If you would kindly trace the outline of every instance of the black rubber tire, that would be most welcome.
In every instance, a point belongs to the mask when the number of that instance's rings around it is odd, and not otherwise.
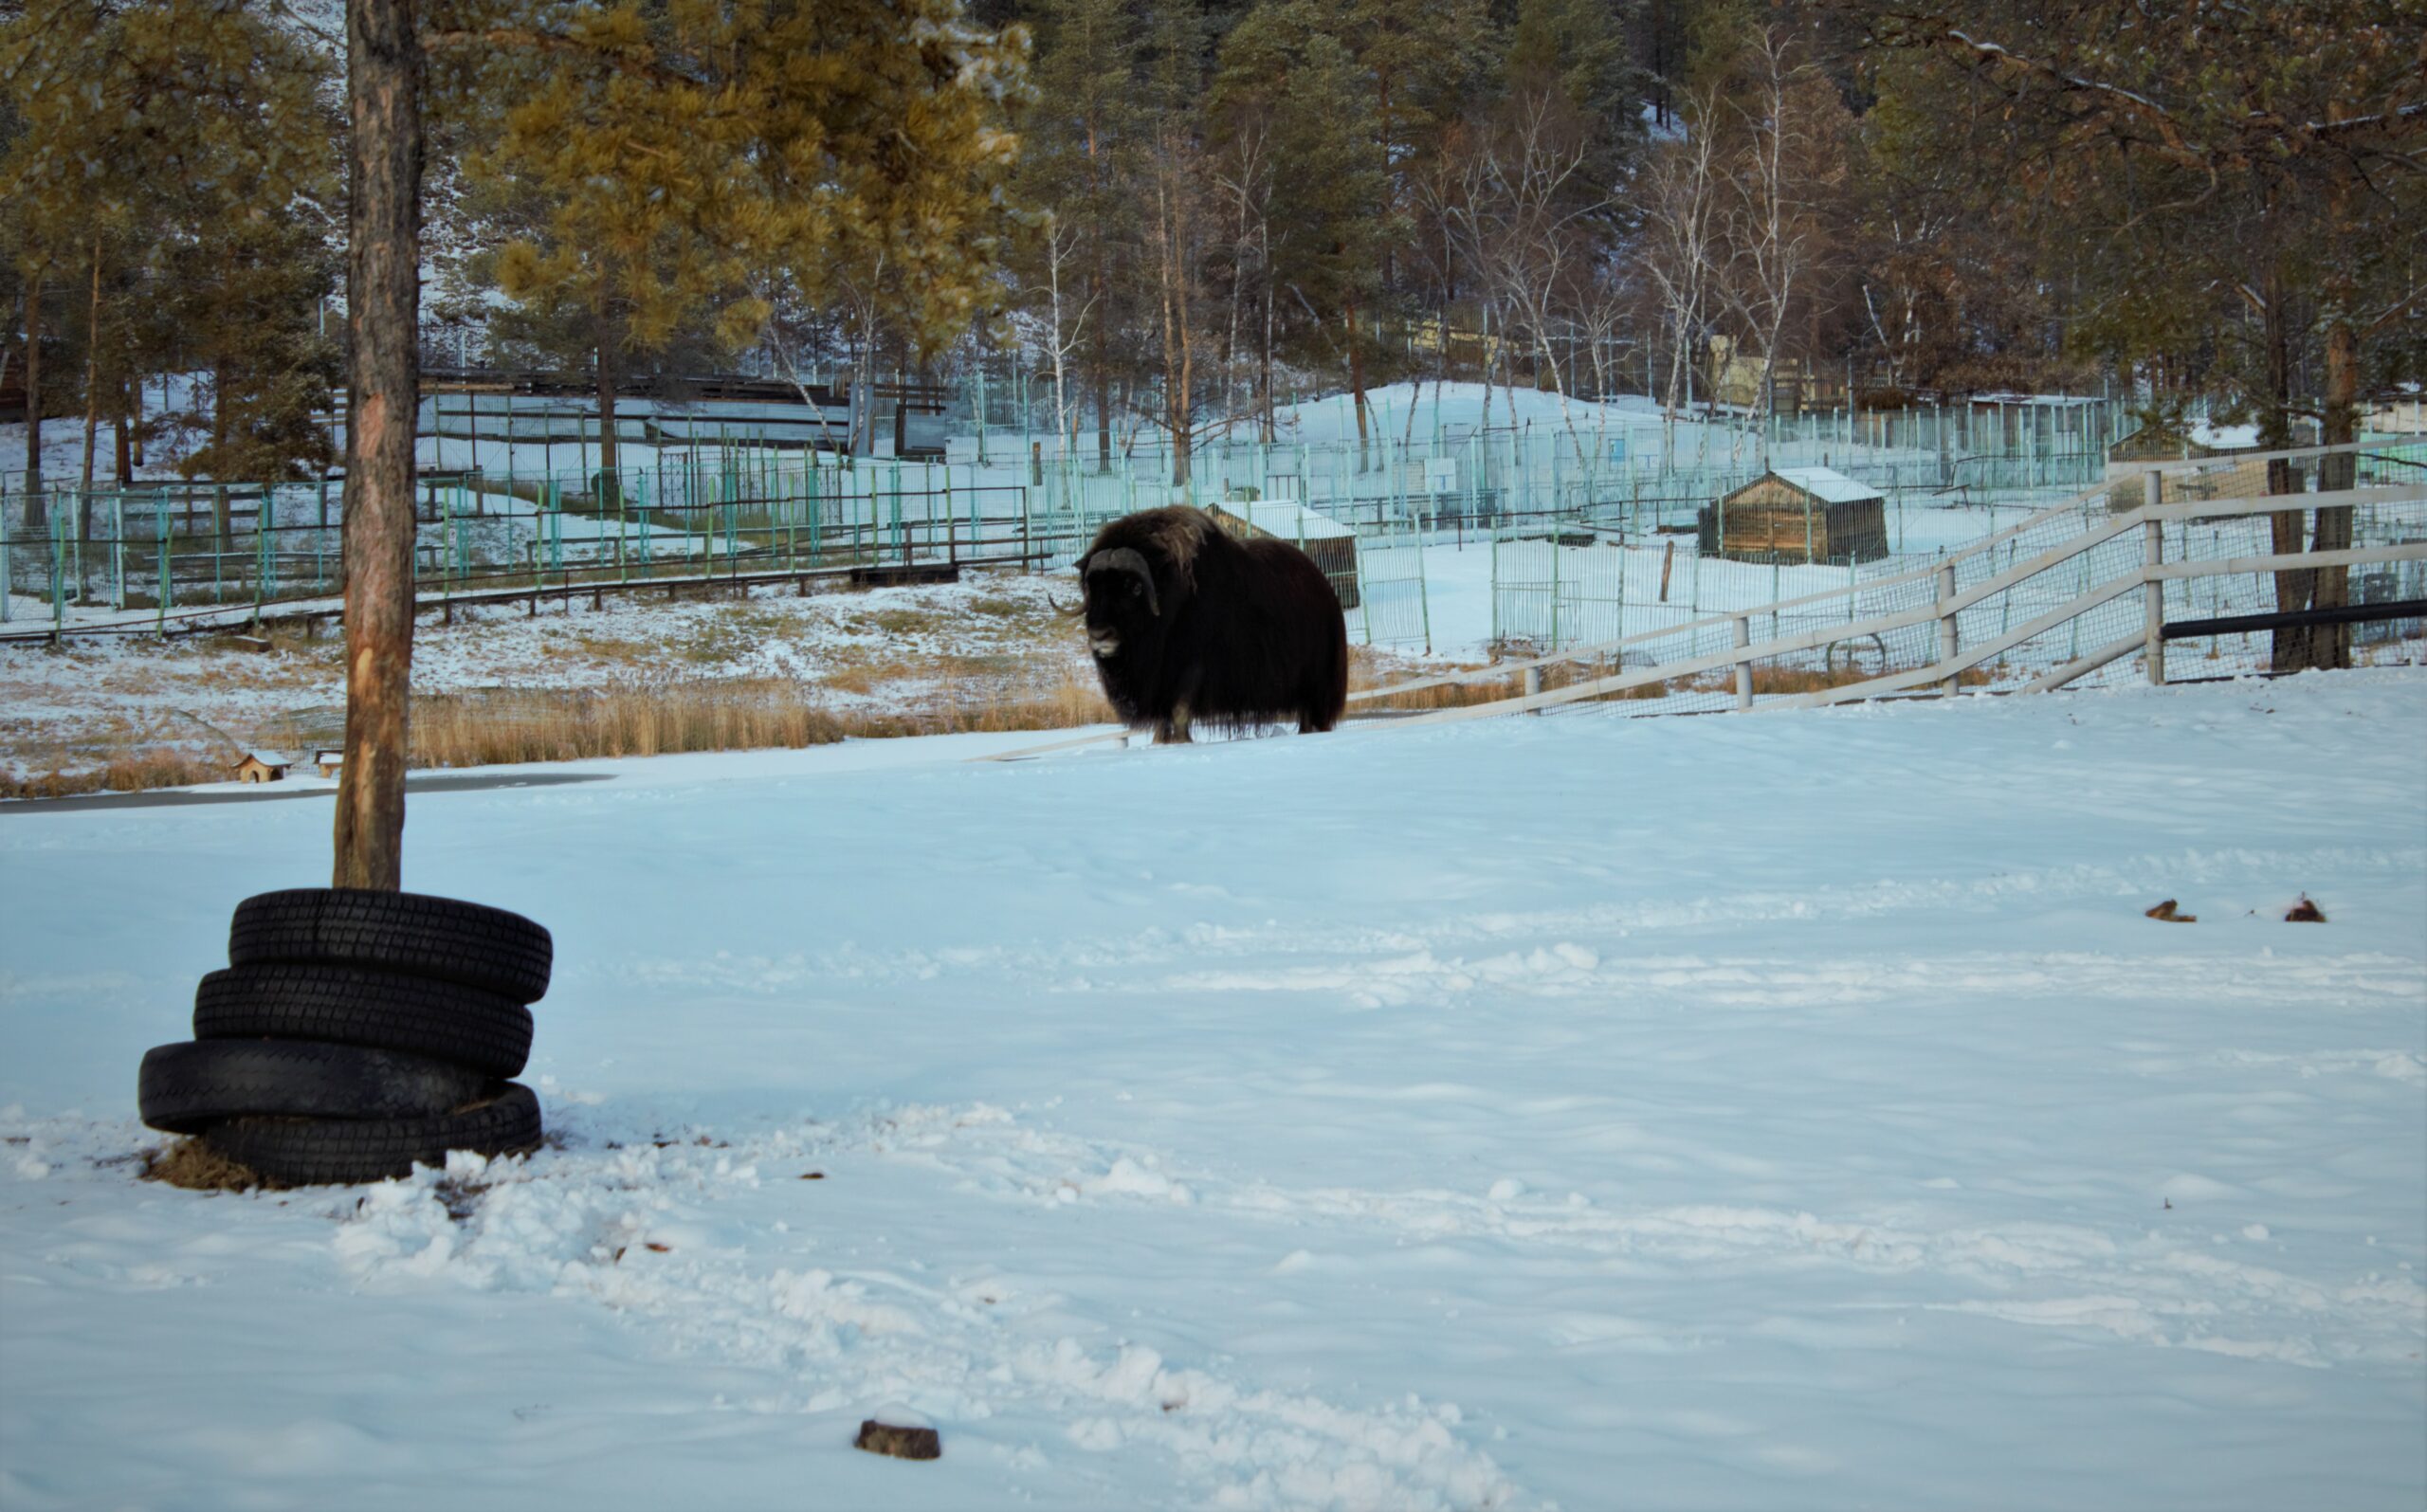
[[[350,1045],[426,1056],[471,1067],[492,1077],[509,1079],[523,1070],[534,1034],[530,1011],[511,999],[464,985],[367,967],[321,964],[274,964],[233,967],[205,974],[196,993],[192,1029],[197,1040],[283,1039]]]
[[[340,1120],[374,1120],[427,1117],[490,1096],[497,1082],[475,1069],[428,1058],[350,1046],[266,1040],[220,1040],[163,1045],[145,1052],[138,1073],[138,1108],[144,1123],[173,1133],[194,1133],[230,1119],[253,1114]]]
[[[468,1150],[490,1156],[519,1153],[537,1147],[543,1132],[538,1099],[523,1084],[508,1084],[491,1100],[435,1117],[361,1121],[250,1118],[221,1123],[201,1137],[210,1150],[248,1168],[267,1182],[286,1186],[366,1182],[409,1175],[414,1163],[443,1166],[448,1150]]]
[[[260,894],[238,904],[230,926],[229,959],[236,966],[291,963],[356,964],[460,983],[527,1004],[544,995],[553,960],[553,938],[544,927],[515,913],[484,905],[428,895],[366,889],[305,888]]]

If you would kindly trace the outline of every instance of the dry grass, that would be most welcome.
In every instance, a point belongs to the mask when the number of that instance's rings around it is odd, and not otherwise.
[[[55,798],[104,792],[132,792],[228,780],[232,774],[225,763],[201,759],[185,751],[155,749],[116,755],[100,768],[71,773],[60,770],[24,778],[0,772],[0,799]]]
[[[813,686],[779,680],[721,680],[602,690],[527,691],[417,698],[412,711],[413,764],[418,767],[448,767],[768,748],[800,748],[841,740],[967,732],[1064,729],[1112,719],[1097,689],[1070,677],[1035,688],[1003,687],[998,680],[947,676],[918,700],[897,709],[866,712],[833,707],[820,701]]]
[[[536,690],[429,696],[414,699],[411,717],[413,766],[448,767],[760,748],[797,748],[840,740],[848,733],[829,709],[808,700],[795,684],[771,680],[683,683],[598,690]]]
[[[143,1154],[139,1179],[160,1182],[185,1190],[213,1192],[241,1192],[261,1189],[276,1189],[276,1184],[265,1180],[248,1168],[217,1153],[198,1138],[183,1138]]]

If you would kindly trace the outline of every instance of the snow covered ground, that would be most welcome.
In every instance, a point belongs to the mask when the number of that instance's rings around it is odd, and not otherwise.
[[[330,811],[318,800],[0,812],[0,1504],[323,1506],[2254,1507],[2418,1508],[2427,1472],[2427,677],[2367,671],[2274,682],[1689,720],[1566,717],[970,764],[1038,738],[996,735],[544,769],[593,780],[416,796],[408,884],[524,909],[556,929],[560,959],[530,1072],[563,1147],[438,1182],[208,1197],[137,1182],[133,1070],[146,1046],[176,1038],[240,896],[324,877]],[[939,1424],[944,1458],[913,1466],[851,1451],[858,1420],[890,1402]],[[2305,890],[2331,922],[2278,921]],[[2198,924],[2143,918],[2172,896]]]

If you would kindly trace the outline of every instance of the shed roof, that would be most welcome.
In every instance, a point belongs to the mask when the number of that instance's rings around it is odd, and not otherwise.
[[[1839,503],[1883,499],[1880,490],[1852,479],[1832,468],[1816,467],[1772,468],[1772,474],[1823,502]]]
[[[1290,541],[1354,537],[1354,530],[1298,502],[1282,501],[1226,501],[1214,506],[1214,511],[1243,520],[1268,535]]]
[[[279,753],[263,750],[249,750],[245,752],[238,764],[246,760],[255,761],[266,766],[278,767],[290,766],[294,763],[291,758]]]

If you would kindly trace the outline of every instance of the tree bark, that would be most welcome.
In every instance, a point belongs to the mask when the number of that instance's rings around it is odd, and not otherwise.
[[[1345,303],[1348,365],[1359,446],[1359,471],[1365,468],[1369,442],[1366,396],[1357,322],[1357,302],[1353,295]]]
[[[140,403],[140,388],[131,380],[121,378],[114,414],[113,450],[114,471],[118,486],[122,490],[132,483],[134,465],[134,451],[131,433],[139,419],[135,413]]]
[[[599,410],[599,452],[601,483],[597,497],[602,503],[620,497],[619,441],[617,428],[616,396],[620,371],[618,343],[610,320],[603,316],[599,319],[596,344],[595,386]]]
[[[2326,336],[2326,400],[2322,440],[2328,446],[2355,441],[2360,360],[2358,336],[2345,290],[2338,290]],[[2351,665],[2352,628],[2349,624],[2312,626],[2308,664],[2320,667],[2340,668]],[[2311,550],[2323,552],[2347,550],[2353,543],[2355,511],[2350,505],[2318,509]],[[2315,569],[2314,604],[2322,609],[2349,603],[2347,565]],[[2347,453],[2320,458],[2320,489],[2338,490],[2351,487],[2356,472],[2353,455]]]
[[[89,497],[94,482],[99,416],[98,359],[99,355],[101,272],[101,246],[97,237],[92,247],[85,380],[86,398],[81,490],[84,496],[81,511],[80,538],[89,537],[91,506]]]
[[[350,98],[349,410],[343,525],[347,682],[344,755],[336,811],[334,885],[393,890],[400,888],[413,613],[414,446],[418,403],[418,282],[422,141],[420,105],[423,64],[413,0],[349,0],[348,15]]]
[[[27,295],[25,387],[27,421],[26,503],[25,527],[30,532],[42,532],[47,527],[42,476],[41,306],[45,279],[39,270],[30,279]]]
[[[1272,377],[1272,358],[1274,339],[1274,291],[1270,269],[1268,231],[1268,244],[1263,260],[1262,323],[1259,373],[1261,437],[1266,446],[1276,441],[1275,405]]]
[[[2338,159],[2327,187],[2327,218],[2332,240],[2326,282],[2326,399],[2321,439],[2328,446],[2356,441],[2361,360],[2358,297],[2353,266],[2359,234],[2353,205],[2359,190],[2355,170],[2347,159]],[[2318,510],[2312,549],[2328,552],[2351,547],[2355,511],[2349,506]],[[2310,654],[2314,665],[2334,667],[2350,666],[2351,627],[2347,624],[2316,628]],[[2319,569],[2315,601],[2321,606],[2341,606],[2349,603],[2347,566]],[[2348,489],[2356,480],[2356,457],[2347,453],[2320,459],[2320,485],[2323,490]]]
[[[1091,377],[1096,404],[1098,469],[1100,474],[1109,473],[1112,446],[1111,402],[1106,341],[1107,307],[1105,303],[1106,281],[1099,248],[1099,261],[1092,276],[1091,304],[1097,315],[1091,341]]]
[[[2270,405],[2260,420],[2260,440],[2268,449],[2290,448],[2290,339],[2280,269],[2271,265],[2263,283],[2261,319],[2268,375]],[[2270,665],[2276,670],[2296,670],[2308,666],[2309,628],[2294,626],[2271,631]],[[2276,607],[2280,611],[2308,609],[2314,587],[2315,572],[2306,568],[2280,571],[2272,574]],[[2303,551],[2304,512],[2294,508],[2270,515],[2271,549],[2275,555],[2293,555]],[[2268,464],[2266,488],[2270,496],[2294,493],[2295,485],[2290,465],[2280,460]]]

